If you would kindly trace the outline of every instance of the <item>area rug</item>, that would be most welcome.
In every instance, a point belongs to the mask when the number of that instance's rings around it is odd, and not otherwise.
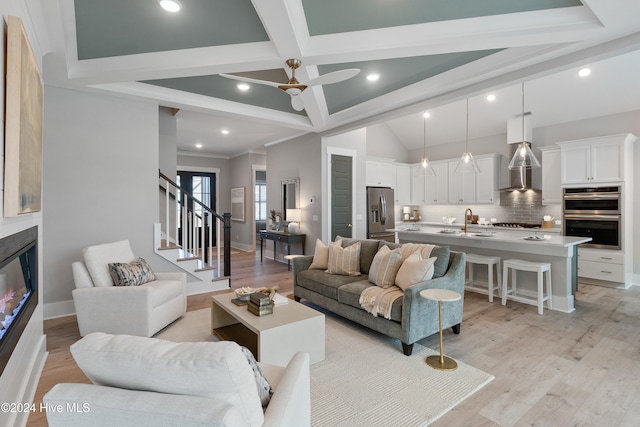
[[[326,312],[325,360],[311,366],[311,417],[313,426],[425,426],[433,422],[494,379],[491,375],[459,361],[457,370],[450,372],[438,371],[425,364],[425,357],[439,353],[416,342],[411,357],[404,356],[399,342]],[[210,334],[210,309],[203,309],[190,312],[158,333],[155,337],[178,342],[201,341],[217,341],[216,337]]]

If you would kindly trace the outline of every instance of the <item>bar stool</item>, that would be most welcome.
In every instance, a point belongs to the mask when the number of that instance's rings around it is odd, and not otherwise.
[[[469,281],[465,282],[465,289],[476,291],[483,293],[486,291],[488,295],[489,302],[493,302],[494,291],[498,289],[498,298],[501,294],[500,289],[501,289],[502,277],[500,265],[501,259],[500,257],[479,255],[468,253],[466,255],[466,262],[469,268]],[[475,286],[473,275],[474,268],[474,264],[486,265],[488,270],[488,277],[487,288]],[[497,279],[494,283],[494,265],[496,270]]]
[[[539,314],[543,314],[543,303],[547,300],[547,309],[552,310],[552,292],[551,269],[551,264],[542,262],[533,262],[515,259],[503,260],[502,305],[506,305],[507,294],[512,293],[511,300],[537,304]],[[528,298],[516,295],[516,275],[518,270],[523,271],[528,271],[537,273],[537,299]],[[511,289],[508,291],[508,273],[509,269],[513,269],[512,276]],[[546,277],[546,287],[547,295],[543,296],[543,272]]]

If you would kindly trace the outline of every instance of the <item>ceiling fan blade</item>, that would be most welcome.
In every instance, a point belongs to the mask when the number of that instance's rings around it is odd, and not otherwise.
[[[357,75],[360,71],[360,69],[345,69],[325,74],[311,80],[307,84],[307,86],[311,86],[327,84],[331,84],[343,81],[351,78]]]
[[[298,111],[302,111],[304,108],[304,102],[301,96],[297,95],[295,96],[291,96],[291,103],[294,110]]]
[[[282,83],[279,83],[270,81],[254,79],[230,74],[220,74],[218,75],[226,78],[244,82],[248,83],[252,83],[270,86],[275,87],[282,85]]]

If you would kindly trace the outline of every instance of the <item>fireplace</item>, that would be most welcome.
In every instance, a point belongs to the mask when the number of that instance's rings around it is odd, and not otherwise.
[[[0,376],[3,371],[28,322],[38,303],[37,248],[37,227],[33,227],[0,239]]]

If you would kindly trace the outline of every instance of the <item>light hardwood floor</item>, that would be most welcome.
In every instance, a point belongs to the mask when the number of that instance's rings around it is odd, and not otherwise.
[[[495,375],[495,380],[435,422],[433,426],[640,426],[640,298],[640,287],[622,290],[580,284],[574,313],[547,312],[539,316],[535,307],[513,302],[503,308],[497,298],[489,304],[486,295],[465,292],[464,318],[460,336],[445,330],[444,348],[447,355]],[[49,354],[35,397],[37,406],[48,389],[60,382],[88,382],[71,357],[68,346],[80,338],[74,316],[44,321]],[[283,293],[291,292],[291,274],[285,265],[268,260],[260,264],[259,252],[232,255],[232,287],[278,285]],[[209,294],[188,297],[188,311],[210,307]],[[46,426],[45,414],[35,413],[29,416],[28,426]],[[420,342],[434,350],[438,349],[438,336],[434,335]],[[398,342],[398,357],[404,357]]]

